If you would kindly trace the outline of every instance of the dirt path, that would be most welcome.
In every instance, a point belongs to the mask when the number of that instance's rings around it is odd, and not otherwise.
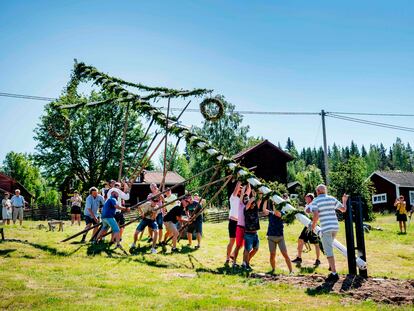
[[[345,298],[359,301],[369,299],[379,303],[402,305],[403,304],[414,304],[414,280],[402,280],[382,278],[371,278],[365,279],[358,276],[341,276],[339,281],[335,283],[329,283],[325,282],[325,276],[319,275],[302,275],[294,276],[259,274],[251,274],[250,277],[262,279],[266,281],[287,283],[301,288],[305,288],[308,295],[317,295],[331,293],[335,293],[341,295]]]

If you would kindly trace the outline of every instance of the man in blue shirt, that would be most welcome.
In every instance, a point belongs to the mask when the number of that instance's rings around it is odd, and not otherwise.
[[[112,192],[112,193],[110,198],[106,201],[102,210],[102,228],[97,238],[98,242],[102,237],[107,232],[110,226],[112,233],[112,237],[111,241],[116,242],[116,248],[122,248],[120,241],[120,229],[115,219],[115,213],[117,209],[129,212],[131,208],[127,208],[119,206],[117,201],[118,197],[118,193],[116,191]]]
[[[18,217],[19,219],[20,225],[22,225],[23,217],[23,212],[25,201],[24,202],[24,197],[20,195],[20,190],[18,189],[15,190],[15,195],[11,198],[11,202],[13,209],[13,223],[15,224]]]
[[[267,234],[270,256],[270,262],[272,269],[271,273],[273,274],[275,270],[276,264],[276,249],[278,245],[280,250],[284,258],[289,270],[290,274],[292,274],[292,266],[287,250],[284,238],[284,231],[283,233],[284,226],[283,222],[281,218],[282,216],[280,212],[276,210],[268,210],[266,205],[267,201],[265,201],[265,205],[263,209],[264,214],[269,217],[269,220]],[[272,204],[271,202],[268,203]]]
[[[99,208],[105,204],[104,197],[99,194],[98,193],[98,189],[95,187],[91,187],[89,190],[90,195],[86,198],[85,205],[84,213],[86,225],[85,229],[89,228],[93,225],[95,225],[99,223],[98,217],[98,212]],[[81,243],[85,242],[88,231],[87,233],[86,231],[82,238]],[[93,230],[93,235],[94,237],[99,227],[95,227]]]

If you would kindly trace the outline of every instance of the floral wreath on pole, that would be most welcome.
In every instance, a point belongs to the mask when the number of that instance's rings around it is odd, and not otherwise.
[[[224,105],[220,99],[216,98],[205,98],[200,104],[200,110],[205,120],[213,122],[218,121],[224,114]],[[207,108],[210,104],[216,105],[217,109],[218,110],[216,114],[210,114]]]

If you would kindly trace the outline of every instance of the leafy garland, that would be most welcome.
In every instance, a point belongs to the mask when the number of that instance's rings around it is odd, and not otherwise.
[[[224,114],[224,105],[220,99],[216,98],[205,98],[200,104],[200,109],[201,113],[205,119],[205,120],[213,122],[219,120]],[[218,111],[216,114],[210,114],[207,110],[208,105],[211,105],[209,104],[213,104],[217,107]]]
[[[95,68],[84,64],[75,62],[74,74],[67,87],[68,91],[76,93],[76,89],[80,81],[85,80],[93,80],[95,84],[99,85],[105,90],[115,95],[115,100],[119,102],[130,102],[135,110],[153,119],[159,126],[164,127],[166,123],[167,119],[166,115],[159,109],[153,106],[147,101],[148,97],[141,97],[126,90],[121,85],[133,86],[143,90],[158,92],[154,97],[160,96],[160,92],[177,97],[195,96],[202,95],[211,91],[203,89],[197,89],[192,91],[188,91],[149,87],[139,84],[130,83],[117,78],[114,78],[100,72]],[[289,224],[294,220],[296,214],[303,213],[294,209],[290,206],[281,198],[281,194],[276,191],[271,189],[270,185],[260,181],[257,177],[246,168],[234,162],[234,160],[225,156],[222,152],[214,148],[208,141],[194,133],[187,127],[169,117],[168,122],[169,132],[178,137],[183,137],[188,144],[205,152],[220,165],[233,174],[235,179],[244,183],[249,183],[253,189],[263,194],[263,199],[270,199],[277,205],[277,209],[284,213],[283,220]],[[72,108],[70,107],[60,107],[63,108]],[[286,211],[286,207],[290,208]]]

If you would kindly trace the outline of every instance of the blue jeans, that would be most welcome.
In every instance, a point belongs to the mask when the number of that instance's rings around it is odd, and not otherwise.
[[[113,233],[117,233],[120,232],[119,226],[118,225],[115,219],[116,218],[103,218],[102,221],[103,225],[102,226],[102,230],[106,230],[110,227],[111,228]]]
[[[250,252],[253,248],[256,249],[260,248],[259,247],[259,240],[257,232],[245,232],[244,237],[245,244],[244,246],[246,251]]]
[[[136,231],[143,232],[147,226],[153,230],[158,230],[158,228],[157,224],[155,220],[147,219],[149,218],[144,218],[139,224],[137,227]]]
[[[158,227],[159,230],[162,230],[163,228],[163,217],[162,213],[159,213],[156,218],[156,223]]]

